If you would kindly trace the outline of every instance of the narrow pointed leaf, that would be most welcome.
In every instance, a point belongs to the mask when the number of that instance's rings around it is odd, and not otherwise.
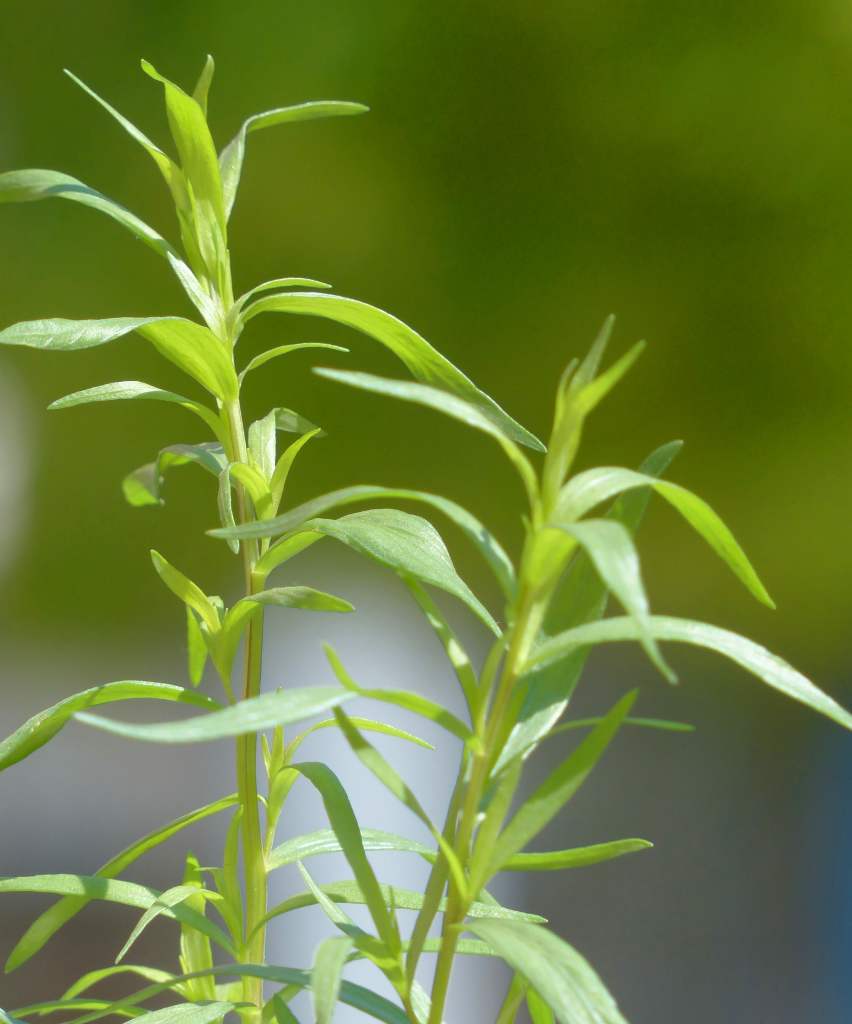
[[[272,850],[267,859],[267,870],[273,870],[319,854],[343,852],[340,842],[332,829],[324,829],[288,840]],[[386,831],[362,828],[361,838],[365,850],[373,852],[388,851],[415,853],[428,860],[435,858],[435,850],[421,843]]]
[[[641,839],[626,839],[563,850],[514,854],[503,866],[503,871],[545,871],[562,870],[588,866],[653,847],[651,842]]]
[[[221,444],[215,443],[204,443],[194,445],[180,444],[168,446],[160,451],[155,462],[145,464],[132,472],[122,481],[122,491],[127,502],[136,507],[163,504],[162,491],[166,472],[172,468],[196,463],[217,478],[228,463]]]
[[[160,845],[185,828],[235,805],[239,802],[235,794],[211,803],[180,817],[143,837],[109,860],[96,872],[96,876],[113,879],[146,853]],[[29,927],[10,953],[4,969],[9,972],[20,966],[42,949],[52,936],[82,910],[91,900],[85,896],[65,896],[40,915]],[[67,996],[75,995],[80,990],[68,991]]]
[[[624,491],[640,487],[650,487],[674,506],[707,542],[758,600],[772,608],[774,604],[743,551],[727,527],[709,505],[697,496],[683,487],[642,473],[616,467],[602,467],[579,474],[567,483],[560,494],[555,517],[559,524],[574,521],[598,504]]]
[[[562,530],[577,541],[584,549],[607,587],[617,598],[636,623],[642,644],[652,662],[669,682],[676,682],[676,676],[664,661],[650,632],[648,620],[649,606],[641,576],[639,558],[629,532],[623,525],[613,520],[593,519],[561,526]]]
[[[208,596],[192,581],[167,561],[159,552],[152,550],[150,554],[155,570],[168,588],[182,601],[196,612],[205,623],[211,632],[217,632],[221,626],[218,612],[215,606]]]
[[[342,978],[342,972],[348,956],[354,945],[353,939],[345,935],[332,937],[324,940],[318,948],[313,961],[311,986],[316,1024],[331,1024]]]
[[[219,158],[220,170],[224,193],[226,213],[229,217],[234,204],[241,175],[247,134],[264,128],[282,124],[328,117],[353,115],[365,112],[369,109],[362,104],[343,101],[315,101],[276,109],[253,115],[245,120],[236,135],[223,150]]]
[[[141,681],[120,681],[90,688],[64,699],[32,717],[13,733],[0,743],[0,772],[22,760],[44,745],[58,733],[75,713],[86,708],[125,700],[148,699],[185,703],[210,709],[219,708],[219,703],[207,696],[175,685]]]
[[[0,877],[0,893],[36,893],[78,897],[115,903],[146,910],[158,900],[161,894],[158,890],[134,883],[101,877],[66,874],[41,875],[12,877]],[[164,909],[164,916],[177,920],[203,934],[232,954],[233,948],[230,941],[223,931],[201,914],[181,905]]]
[[[235,1009],[234,1004],[226,1002],[213,1002],[203,1005],[197,1005],[190,1003],[182,1003],[137,1016],[135,1019],[143,1024],[213,1024]]]
[[[194,886],[179,885],[163,892],[158,898],[144,913],[132,931],[116,957],[115,963],[120,964],[134,943],[149,924],[168,909],[187,901],[191,896],[197,896],[199,890]],[[216,893],[205,891],[208,899],[220,898]]]
[[[468,929],[485,941],[515,970],[524,976],[552,1009],[559,1024],[628,1024],[598,976],[584,958],[560,938],[542,926],[516,921],[475,921],[468,924]]]
[[[690,620],[661,616],[650,616],[650,629],[657,640],[685,643],[706,648],[727,657],[770,686],[826,716],[848,729],[852,729],[852,715],[786,662],[754,642],[727,630]],[[555,663],[580,648],[607,642],[637,640],[636,624],[628,618],[614,617],[576,627],[544,642],[535,652],[533,659],[535,666]]]
[[[122,964],[89,972],[78,979],[63,994],[63,999],[71,999],[79,995],[101,981],[119,975],[131,974],[155,983],[171,981],[174,976],[166,971],[139,965],[126,965]]]
[[[57,171],[43,169],[14,170],[0,175],[0,202],[25,202],[51,198],[63,198],[77,202],[106,214],[132,233],[138,239],[163,256],[175,250],[160,234],[123,206],[71,176]]]
[[[319,342],[302,342],[278,346],[263,352],[251,359],[240,373],[238,378],[242,381],[247,374],[274,359],[298,351],[308,349],[321,349],[346,353],[350,350],[342,346]]]
[[[456,572],[447,549],[435,528],[424,518],[393,509],[374,509],[345,516],[339,519],[313,519],[305,526],[312,531],[332,537],[361,554],[396,572],[412,576],[455,596],[470,608],[485,625],[498,636],[500,631],[493,617]]]
[[[206,116],[207,112],[209,93],[215,70],[215,63],[212,56],[208,54],[203,68],[192,94],[193,99],[197,102]]]
[[[308,687],[280,692],[266,693],[208,714],[178,721],[147,724],[124,723],[89,714],[78,714],[78,720],[99,729],[129,738],[154,743],[186,743],[205,742],[257,732],[279,725],[292,724],[336,706],[354,695],[335,687]]]
[[[481,522],[465,509],[451,500],[426,492],[373,485],[356,485],[333,491],[304,503],[268,521],[243,525],[230,529],[210,530],[211,535],[226,538],[273,537],[288,533],[302,526],[313,517],[338,507],[380,498],[393,498],[421,502],[439,510],[456,524],[476,547],[492,569],[506,596],[512,597],[515,587],[515,574],[512,562],[500,544]]]
[[[598,725],[554,772],[530,795],[516,812],[493,847],[488,876],[498,871],[550,822],[583,784],[618,731],[636,697],[635,691],[621,699]]]
[[[408,368],[417,381],[456,395],[474,405],[510,439],[538,451],[544,451],[542,443],[513,419],[492,399],[478,388],[471,380],[410,327],[387,312],[355,299],[324,293],[292,293],[261,298],[246,311],[246,320],[264,312],[281,312],[322,317],[351,327],[372,337],[390,349]]]

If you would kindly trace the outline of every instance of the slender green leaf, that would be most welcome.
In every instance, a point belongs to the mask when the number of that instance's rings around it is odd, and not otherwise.
[[[340,989],[343,969],[354,944],[352,938],[344,935],[329,938],[323,941],[317,949],[313,961],[311,986],[316,1024],[331,1024]]]
[[[163,504],[162,491],[166,472],[171,468],[192,464],[197,464],[218,478],[228,463],[221,444],[209,442],[195,445],[180,444],[168,446],[160,451],[155,461],[142,466],[126,476],[122,483],[123,494],[128,503],[136,507]]]
[[[847,729],[852,729],[852,715],[786,662],[754,642],[727,630],[690,620],[661,616],[650,616],[650,629],[657,640],[685,643],[710,649],[729,658],[773,688],[825,715]],[[636,624],[628,618],[614,617],[576,627],[546,641],[536,650],[532,660],[536,666],[557,662],[579,648],[606,642],[637,640]]]
[[[298,351],[306,349],[322,349],[347,353],[349,349],[342,346],[319,342],[303,342],[277,346],[263,352],[249,360],[249,361],[239,375],[240,382],[244,379],[247,374],[274,359]]]
[[[582,785],[614,737],[636,698],[635,691],[621,699],[598,725],[569,756],[521,805],[494,845],[487,876],[497,872],[551,821]]]
[[[119,975],[131,974],[152,982],[169,982],[174,976],[169,972],[141,965],[129,965],[121,964],[88,972],[72,984],[63,995],[63,999],[70,999],[79,995],[101,981]]]
[[[143,914],[131,932],[115,959],[115,964],[120,964],[134,943],[149,924],[168,909],[186,901],[191,897],[199,894],[196,886],[179,885],[165,891],[157,899]],[[207,899],[222,899],[218,894],[204,890]]]
[[[221,625],[218,611],[208,596],[192,581],[168,562],[165,558],[153,549],[150,553],[155,570],[168,588],[182,601],[199,615],[212,633],[218,631]]]
[[[459,892],[466,893],[467,883],[462,866],[452,847],[432,822],[413,792],[394,768],[387,761],[361,734],[342,709],[338,707],[334,709],[334,714],[343,733],[354,753],[382,784],[427,827],[437,842],[447,862]]]
[[[400,949],[400,940],[394,919],[388,911],[384,896],[365,852],[360,828],[348,797],[337,776],[326,766],[312,761],[290,766],[304,777],[317,789],[323,802],[329,822],[341,845],[342,851],[354,873],[358,890],[368,907],[379,936],[386,944],[392,955]]]
[[[553,1010],[559,1024],[627,1024],[613,999],[597,975],[584,958],[560,938],[541,926],[519,921],[476,921],[468,924],[468,929],[484,940],[515,970],[523,975]]]
[[[642,580],[638,555],[628,530],[621,524],[613,520],[593,519],[559,527],[577,541],[584,549],[607,587],[618,599],[636,623],[642,645],[652,662],[669,682],[676,683],[676,676],[664,661],[650,632],[648,623],[649,605]]]
[[[180,817],[143,837],[122,851],[99,868],[95,875],[104,878],[114,878],[147,852],[157,847],[185,828],[238,803],[238,796],[232,795],[211,803]],[[53,935],[85,907],[91,900],[85,896],[66,896],[42,913],[29,927],[10,953],[4,969],[9,972],[20,966],[41,950]],[[81,989],[65,993],[69,997],[76,995]]]
[[[582,649],[572,656],[552,665],[530,671],[519,681],[518,692],[524,694],[517,721],[495,767],[497,773],[515,756],[526,757],[560,718],[581,676],[588,650]],[[582,623],[601,618],[606,608],[608,595],[606,586],[586,553],[579,549],[557,588],[546,615],[545,626],[548,633],[554,633]],[[652,492],[650,486],[629,491],[619,497],[608,514],[609,518],[622,524],[632,534],[636,533],[646,511]],[[664,473],[682,446],[680,442],[671,442],[652,452],[642,464],[639,471],[655,477]]]
[[[135,331],[151,342],[163,356],[174,363],[223,401],[236,398],[238,384],[235,372],[225,348],[208,328],[180,317],[124,317],[98,320],[45,319],[18,323],[0,331],[0,344],[25,346],[46,350],[62,351],[83,349],[107,344]]]
[[[208,936],[182,922],[180,928],[179,960],[181,968],[184,972],[197,972],[209,970],[213,965],[213,952]],[[191,890],[185,901],[185,906],[203,917],[206,912],[206,897],[203,889],[204,873],[196,856],[189,851],[185,858],[183,885]],[[182,992],[192,1003],[216,999],[216,986],[212,976],[205,976],[187,983]]]
[[[43,169],[14,170],[0,175],[0,202],[25,202],[51,198],[63,198],[77,202],[106,214],[127,229],[138,239],[163,256],[175,250],[160,234],[118,203],[73,177],[57,171]]]
[[[514,435],[507,432],[504,423],[498,423],[493,415],[484,411],[481,404],[476,404],[449,391],[418,382],[388,379],[365,373],[324,368],[317,368],[314,372],[322,377],[366,391],[383,395],[431,408],[484,433],[496,440],[509,459],[518,471],[532,498],[536,492],[536,478],[532,468],[513,440]]]
[[[235,1008],[234,1004],[226,1002],[214,1002],[204,1005],[196,1005],[192,1003],[184,1003],[150,1012],[135,1018],[143,1024],[210,1024],[221,1019]]]
[[[351,327],[374,338],[397,355],[418,381],[452,393],[476,406],[510,439],[538,451],[545,450],[540,441],[508,415],[497,403],[483,392],[463,373],[411,328],[387,312],[354,299],[332,294],[314,293],[291,293],[284,295],[274,295],[259,299],[244,313],[247,320],[263,312],[281,312],[322,317]]]
[[[221,424],[216,413],[202,404],[170,391],[164,390],[140,381],[122,381],[109,383],[75,392],[53,401],[48,407],[49,410],[59,410],[85,404],[126,400],[154,400],[176,404],[198,415],[217,435],[221,430]]]
[[[275,994],[270,1001],[277,1024],[299,1024],[298,1020],[290,1009],[280,996],[281,995]]]
[[[230,216],[236,196],[244,159],[247,133],[275,125],[335,116],[343,116],[359,114],[369,110],[364,104],[341,101],[314,101],[282,108],[278,108],[253,115],[245,120],[236,135],[223,150],[219,158],[221,177],[224,191],[226,214]]]
[[[321,854],[342,852],[341,844],[333,830],[325,829],[287,840],[271,851],[267,859],[267,869],[271,871],[307,858]],[[427,860],[435,859],[435,851],[421,843],[386,831],[363,828],[360,834],[365,851],[390,851],[415,853]]]
[[[560,524],[574,521],[598,504],[626,490],[642,487],[650,487],[672,504],[707,542],[758,600],[772,608],[774,604],[743,551],[727,527],[709,505],[693,493],[680,486],[643,473],[615,467],[602,467],[579,474],[566,484],[559,496],[555,517]]]
[[[326,644],[324,648],[328,660],[336,676],[343,686],[360,696],[397,706],[416,714],[440,726],[464,742],[469,742],[476,739],[470,729],[453,714],[435,702],[411,691],[364,688],[355,683],[346,671],[339,657],[330,645]]]
[[[544,852],[519,853],[510,858],[503,866],[503,871],[543,871],[562,870],[588,866],[653,847],[651,842],[641,839],[625,839],[570,849]]]
[[[207,110],[209,93],[215,70],[215,63],[212,56],[208,54],[203,68],[192,94],[193,99],[197,102],[206,116]]]
[[[547,1004],[537,992],[532,988],[528,988],[526,994],[527,1007],[531,1018],[531,1024],[554,1024],[554,1017],[553,1012]]]
[[[183,171],[192,187],[196,201],[202,209],[208,209],[216,219],[224,238],[226,218],[218,160],[203,108],[199,102],[163,76],[148,61],[142,61],[144,72],[164,86],[167,113],[172,136],[178,151]]]
[[[479,901],[470,904],[468,916],[474,919],[488,918],[525,921],[539,923],[545,920],[541,916],[504,907],[498,904]],[[420,910],[424,902],[424,894],[400,886],[381,884],[380,893],[387,907],[399,910]],[[320,887],[324,895],[336,903],[362,905],[367,901],[356,880],[346,880],[324,884]],[[290,897],[271,909],[265,917],[264,923],[293,911],[316,905],[318,899],[310,892],[304,892]],[[441,912],[446,907],[446,899],[441,899],[439,906]]]
[[[191,684],[196,687],[200,684],[206,664],[208,652],[204,637],[194,613],[188,605],[186,609],[187,629],[187,661],[188,673]]]
[[[16,1012],[27,1016],[34,1015],[40,1016],[55,1013],[67,1013],[73,1011],[91,1010],[100,1011],[104,1016],[111,1013],[124,1019],[142,1016],[144,1011],[137,1009],[114,1009],[112,1001],[104,999],[83,998],[68,1000],[53,1000],[39,1003],[20,1008]]]
[[[153,888],[110,878],[69,874],[47,874],[41,875],[10,877],[0,877],[0,893],[35,893],[79,897],[83,897],[87,900],[101,900],[146,910],[159,900],[161,893]],[[164,916],[175,919],[205,935],[233,955],[233,947],[224,932],[202,915],[187,907],[178,905],[164,909]]]
[[[263,694],[208,714],[178,721],[147,724],[124,723],[89,714],[78,714],[77,719],[84,723],[114,734],[148,742],[165,743],[186,743],[203,742],[253,733],[280,725],[292,724],[333,707],[354,696],[338,687],[307,687]]]
[[[24,759],[52,739],[75,713],[86,708],[119,701],[138,699],[163,700],[190,704],[211,709],[220,707],[219,703],[207,696],[175,685],[140,681],[119,681],[87,689],[62,700],[29,719],[13,733],[0,743],[0,772]]]
[[[499,635],[500,629],[490,613],[457,574],[446,546],[435,528],[425,518],[393,509],[373,509],[348,515],[338,519],[313,519],[305,526],[311,531],[332,537],[361,554],[396,572],[412,576],[451,594],[466,604],[495,635]]]

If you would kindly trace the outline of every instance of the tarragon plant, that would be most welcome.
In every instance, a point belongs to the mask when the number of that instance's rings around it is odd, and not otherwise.
[[[166,261],[198,314],[23,322],[0,331],[1,344],[67,351],[102,345],[136,332],[187,375],[194,398],[134,380],[102,384],[56,400],[54,409],[121,400],[174,403],[200,419],[211,434],[205,443],[169,445],[123,481],[124,496],[133,506],[160,505],[166,472],[194,463],[213,476],[220,527],[209,531],[229,545],[241,564],[244,593],[230,608],[155,551],[153,569],[185,608],[190,686],[130,680],[97,685],[44,710],[0,743],[0,771],[36,752],[72,719],[132,740],[171,744],[235,738],[237,789],[147,835],[86,876],[70,874],[0,877],[0,893],[36,892],[60,897],[33,922],[8,955],[7,971],[23,965],[92,900],[112,901],[141,912],[114,964],[88,973],[57,998],[0,1014],[3,1024],[58,1012],[77,1024],[109,1016],[134,1017],[146,1024],[210,1024],[236,1012],[248,1024],[294,1022],[293,996],[309,988],[315,1021],[328,1024],[339,1000],[389,1024],[455,1019],[446,995],[458,956],[499,956],[513,972],[498,1022],[511,1022],[524,1001],[535,1023],[616,1024],[625,1020],[593,968],[536,915],[501,907],[487,887],[500,872],[562,870],[611,859],[651,845],[637,838],[544,853],[527,848],[577,791],[622,726],[677,728],[677,724],[630,716],[636,693],[629,693],[598,718],[564,718],[589,650],[602,642],[637,641],[667,680],[675,679],[657,644],[664,640],[717,650],[768,684],[850,728],[852,716],[781,659],[749,640],[711,625],[649,613],[633,538],[651,495],[658,494],[684,517],[759,601],[772,605],[765,588],[727,527],[703,500],[663,477],[679,445],[660,447],[637,471],[612,466],[571,473],[585,421],[638,357],[639,345],[605,369],[600,366],[612,325],[608,320],[584,361],[571,363],[558,382],[552,431],[547,448],[411,328],[387,313],[306,278],[278,277],[235,296],[227,230],[250,132],[275,125],[363,112],[361,104],[315,101],[250,116],[218,155],[205,116],[214,63],[209,58],[191,95],[143,62],[143,71],[162,86],[176,160],[72,75],[156,163],[177,211],[180,249],[109,197],[68,175],[44,169],[0,174],[0,201],[58,198],[80,202],[112,217]],[[526,496],[523,549],[513,561],[488,528],[453,500],[425,492],[368,485],[346,487],[287,508],[287,477],[300,451],[323,431],[289,408],[275,408],[245,427],[241,392],[255,372],[279,373],[280,358],[321,343],[280,345],[242,363],[236,343],[253,318],[268,313],[308,315],[346,325],[385,345],[402,361],[414,380],[391,380],[357,372],[319,369],[325,379],[425,406],[493,437],[518,475]],[[398,574],[442,645],[467,705],[464,719],[411,689],[377,689],[355,681],[329,645],[329,685],[261,692],[264,618],[268,608],[349,612],[348,601],[306,586],[270,586],[272,572],[323,538],[332,538]],[[385,702],[427,719],[459,741],[459,769],[443,823],[432,822],[415,792],[367,738],[373,732],[420,744],[418,737],[350,710]],[[340,731],[364,766],[428,828],[432,844],[359,826],[342,783],[326,764],[299,760],[305,737],[329,727]],[[220,867],[207,867],[188,854],[182,879],[164,892],[125,879],[136,859],[194,823],[217,814],[230,816]],[[267,963],[266,932],[284,913],[315,904],[329,917],[331,935],[317,948],[310,968]],[[492,614],[457,573],[439,533],[427,518],[386,506],[399,501],[451,520],[480,554],[502,593],[502,615]],[[289,792],[300,778],[320,792],[330,828],[278,842],[278,830]],[[175,921],[180,934],[174,970],[134,964],[126,958],[139,934],[157,916]],[[434,587],[462,601],[493,637],[482,665],[474,664],[429,591]],[[381,884],[366,853],[391,850],[431,865],[424,893]],[[516,800],[525,764],[546,739],[583,735],[560,766],[525,798]],[[192,716],[141,725],[95,715],[95,706],[138,699],[190,705]],[[390,981],[395,1001],[343,978],[348,963],[366,958]],[[342,852],[353,877],[319,886],[304,865],[311,857]],[[305,886],[276,907],[268,907],[268,875],[286,865],[297,865]],[[99,997],[98,985],[118,974],[137,987],[118,1000]],[[219,700],[197,689],[209,658],[222,689]],[[372,930],[357,926],[343,908],[350,903],[367,906]],[[404,935],[397,912],[416,911],[413,928]],[[421,969],[424,956],[435,959],[430,992]],[[603,617],[611,593],[625,614]],[[283,727],[311,723],[286,739]]]

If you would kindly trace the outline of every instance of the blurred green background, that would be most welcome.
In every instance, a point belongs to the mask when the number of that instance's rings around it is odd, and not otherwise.
[[[0,169],[31,166],[65,170],[127,205],[170,237],[178,235],[154,166],[119,128],[60,72],[68,66],[160,143],[167,141],[160,90],[137,69],[140,56],[188,86],[209,50],[218,60],[209,116],[220,145],[248,113],[310,98],[356,99],[371,105],[368,117],[277,128],[251,137],[231,231],[237,288],[285,274],[308,275],[388,309],[412,324],[533,431],[546,436],[556,378],[569,357],[584,352],[606,313],[617,312],[616,353],[642,335],[651,343],[640,364],[590,424],[581,463],[636,464],[653,447],[676,436],[688,442],[672,475],[708,498],[734,529],[780,606],[775,614],[757,607],[668,509],[653,516],[641,542],[646,576],[656,610],[699,617],[752,634],[848,703],[852,554],[850,450],[852,339],[852,11],[840,1],[688,4],[672,0],[425,3],[397,0],[232,3],[7,1],[0,53]],[[202,531],[215,523],[213,496],[199,473],[174,474],[164,511],[134,511],[121,502],[119,479],[166,444],[200,437],[181,411],[134,404],[45,414],[49,400],[83,386],[130,377],[175,386],[179,378],[136,339],[74,357],[11,351],[0,356],[4,402],[0,452],[18,489],[5,497],[3,633],[18,651],[46,643],[131,645],[133,635],[178,637],[174,611],[146,561],[149,546],[178,556],[182,568],[227,592],[233,576],[228,553]],[[329,431],[294,475],[292,500],[348,483],[375,482],[418,487],[455,497],[516,545],[521,495],[490,443],[424,412],[337,388],[310,375],[311,355],[277,364],[248,391],[251,411],[261,414],[273,403],[293,406]],[[3,324],[45,316],[96,317],[189,312],[165,265],[105,218],[69,203],[42,203],[0,210],[0,318]],[[805,780],[819,753],[837,742],[831,727],[722,671],[697,683],[692,713],[745,722],[730,741],[782,818],[814,803]],[[285,340],[329,340],[351,345],[352,355],[320,360],[400,376],[400,367],[369,340],[311,319],[256,320],[242,343],[248,353]],[[448,530],[457,564],[475,584],[479,566]],[[848,787],[840,787],[825,817],[848,815]],[[802,926],[815,898],[806,895],[786,926]],[[849,756],[830,771],[831,780],[848,779]]]

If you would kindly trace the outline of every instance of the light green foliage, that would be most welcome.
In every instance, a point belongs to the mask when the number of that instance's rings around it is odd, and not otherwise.
[[[133,506],[161,506],[164,477],[173,468],[195,464],[213,478],[201,526],[227,543],[238,561],[243,590],[227,604],[156,550],[152,568],[178,603],[191,687],[127,680],[93,687],[43,710],[0,743],[0,772],[26,758],[58,734],[71,719],[130,740],[170,744],[235,739],[237,792],[189,813],[138,840],[93,873],[0,878],[0,894],[27,892],[61,897],[35,920],[13,947],[5,969],[23,965],[94,899],[141,911],[118,960],[156,917],[179,925],[174,972],[124,963],[88,972],[59,999],[0,1013],[0,1024],[17,1024],[60,1010],[79,1024],[116,1016],[156,1024],[212,1024],[236,1013],[245,1024],[293,1024],[292,997],[309,989],[317,1024],[330,1024],[339,1001],[387,1024],[442,1024],[455,959],[469,954],[500,957],[512,973],[497,1024],[511,1024],[525,1000],[534,1024],[625,1024],[614,1000],[589,964],[530,911],[501,906],[487,888],[498,872],[576,870],[652,847],[646,839],[628,838],[551,851],[528,848],[588,779],[622,727],[684,731],[689,726],[629,715],[637,694],[627,693],[604,715],[563,719],[591,648],[603,643],[637,641],[666,678],[674,678],[657,644],[688,643],[721,653],[770,686],[851,729],[852,716],[792,667],[753,642],[711,625],[651,614],[635,536],[652,494],[672,505],[760,602],[773,605],[766,589],[728,528],[704,500],[663,478],[680,446],[674,442],[653,452],[637,471],[608,466],[571,474],[587,421],[639,357],[643,343],[603,366],[614,323],[608,318],[585,359],[572,361],[558,382],[548,449],[409,325],[360,300],[331,293],[325,283],[301,276],[275,277],[234,296],[228,225],[236,198],[248,134],[266,127],[361,113],[363,104],[325,101],[281,107],[247,118],[229,143],[218,151],[206,118],[215,65],[209,56],[192,91],[186,91],[143,61],[143,70],[162,90],[174,158],[74,75],[70,75],[155,163],[174,206],[181,249],[97,190],[54,170],[0,173],[0,203],[66,198],[108,215],[163,258],[162,269],[175,275],[192,315],[32,320],[0,330],[0,344],[59,352],[95,348],[136,332],[186,375],[186,395],[137,380],[96,385],[55,400],[53,411],[119,401],[172,403],[193,414],[208,433],[206,440],[169,444],[121,483],[125,498]],[[351,370],[319,369],[323,381],[422,406],[494,439],[523,484],[523,545],[514,559],[476,516],[446,497],[415,489],[363,484],[345,486],[292,505],[288,479],[296,460],[324,431],[298,412],[279,405],[247,423],[242,392],[262,373],[275,375],[278,394],[299,393],[286,373],[294,353],[348,354],[348,349],[321,339],[280,344],[244,360],[237,350],[241,335],[261,313],[286,313],[346,327],[381,344],[399,359],[414,380],[392,380]],[[315,684],[262,692],[263,636],[267,611],[352,612],[349,601],[304,584],[269,585],[269,575],[316,543],[330,538],[398,575],[439,642],[460,688],[466,711],[455,713],[401,680],[393,689],[355,682],[329,645],[330,673]],[[410,785],[365,734],[378,734],[433,749],[412,732],[342,709],[355,703],[390,704],[438,727],[458,752],[458,776],[440,826],[424,809],[424,777]],[[428,831],[429,843],[359,824],[342,781],[322,762],[295,760],[305,740],[336,730],[362,764]],[[182,879],[162,892],[119,877],[142,856],[193,824],[231,810],[220,863],[204,866],[188,853]],[[266,963],[266,933],[282,915],[308,907],[325,915],[331,925],[308,970]],[[498,584],[503,607],[496,616],[458,573],[446,543],[428,518],[392,506],[399,501],[443,516],[474,546]],[[289,793],[300,778],[315,787],[330,827],[279,841]],[[91,713],[99,705],[137,699],[189,704],[198,714],[138,725]],[[491,635],[491,647],[481,666],[467,653],[432,592],[454,597]],[[369,855],[406,856],[429,872],[422,892],[383,883]],[[553,737],[569,746],[557,767],[524,798],[522,780],[528,758]],[[345,979],[347,965],[365,958],[391,985],[393,1001]],[[342,853],[352,877],[319,885],[302,862]],[[291,865],[306,886],[269,908],[268,874]],[[148,984],[115,999],[98,995],[100,983],[136,979]],[[216,670],[226,703],[199,692],[208,658]],[[437,956],[430,992],[421,985],[420,960]],[[363,928],[346,915],[348,905],[364,908]],[[627,615],[604,617],[611,594]],[[182,1002],[152,1010],[164,995]],[[267,779],[258,781],[259,746]],[[293,738],[284,728],[307,722]]]

